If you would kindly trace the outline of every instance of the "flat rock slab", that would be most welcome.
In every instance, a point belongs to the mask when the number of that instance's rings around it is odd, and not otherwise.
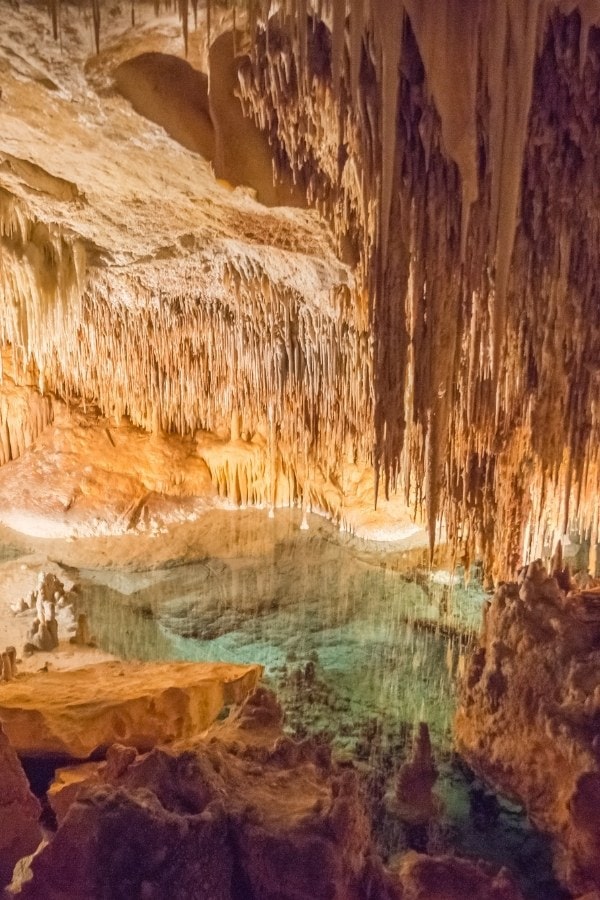
[[[162,663],[107,662],[70,671],[52,671],[20,676],[13,682],[0,685],[0,722],[13,747],[21,756],[65,756],[83,760],[117,742],[146,752],[155,746],[199,734],[214,721],[224,706],[240,703],[256,686],[262,674],[262,666],[221,663]]]

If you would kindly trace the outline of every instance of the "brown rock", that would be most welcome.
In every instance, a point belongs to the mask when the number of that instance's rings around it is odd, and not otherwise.
[[[495,873],[492,868],[484,864],[449,856],[443,857],[431,857],[411,852],[403,857],[400,863],[398,874],[402,889],[402,900],[482,900],[522,900],[521,893],[505,870]]]
[[[73,804],[54,839],[32,862],[33,880],[26,885],[21,895],[26,900],[98,900],[105,897],[114,900],[165,900],[229,900],[231,893],[232,862],[224,812],[218,804],[207,806],[198,814],[179,815],[165,808],[151,791],[143,789],[126,791],[105,786],[90,790]]]
[[[600,887],[600,773],[586,773],[578,779],[574,793],[569,803],[571,815],[567,849],[567,882],[581,891],[592,891]]]
[[[396,792],[396,800],[401,815],[404,821],[426,824],[439,813],[439,799],[433,795],[433,788],[438,777],[438,772],[433,757],[428,728],[426,723],[421,722],[414,742],[412,758],[400,768],[397,779]]]
[[[147,750],[155,745],[193,736],[206,729],[214,720],[223,706],[241,702],[259,681],[262,670],[258,665],[244,666],[221,663],[133,663],[109,662],[74,670],[51,671],[21,676],[17,680],[3,686],[0,692],[0,720],[17,752],[29,755],[65,755],[83,760],[96,751],[117,742]]]
[[[461,690],[461,701],[456,719],[455,733],[458,746],[475,770],[507,794],[519,798],[538,827],[555,836],[557,875],[577,894],[600,887],[598,816],[594,811],[600,801],[598,741],[600,725],[600,594],[595,590],[571,591],[569,578],[550,579],[539,561],[522,570],[517,583],[500,585],[487,612],[480,647],[472,656]]]
[[[39,821],[41,810],[40,805],[29,789],[29,785],[17,756],[0,726],[0,888],[11,881],[15,864],[24,856],[33,852],[40,843],[42,836]]]
[[[34,884],[50,883],[58,892],[62,885],[78,885],[84,900],[94,878],[105,878],[96,868],[104,866],[130,828],[164,829],[178,822],[184,845],[193,822],[213,808],[223,808],[229,842],[224,850],[220,837],[213,855],[204,862],[225,872],[220,895],[211,881],[215,897],[228,897],[228,878],[232,877],[233,897],[248,900],[396,900],[398,893],[372,852],[369,822],[354,772],[332,768],[328,754],[310,740],[296,745],[293,753],[288,739],[273,739],[273,721],[281,715],[273,697],[261,688],[248,702],[235,722],[214,728],[212,738],[198,740],[193,748],[172,752],[157,749],[134,758],[123,748],[111,749],[107,763],[86,766],[87,781],[81,781],[74,801],[78,767],[61,773],[62,791],[56,784],[52,802],[63,817],[57,837],[34,864]],[[120,893],[128,867],[126,863],[112,873],[116,887],[110,897],[142,897],[141,882],[163,886],[158,874],[133,858],[131,868],[138,880],[126,882],[130,894]],[[162,864],[169,871],[178,867],[176,884],[190,884],[192,875],[201,883],[205,875],[192,856],[188,873],[187,855],[168,836]],[[97,852],[91,837],[83,840],[84,863],[68,860],[79,830],[99,841]],[[138,853],[135,837],[132,846],[125,840],[121,854]],[[110,836],[99,820],[112,816]],[[186,896],[208,898],[214,894],[198,892]],[[63,895],[59,892],[48,894],[49,900],[59,900]],[[223,861],[229,853],[234,869]],[[180,895],[147,893],[149,897]],[[151,810],[142,815],[140,805]]]

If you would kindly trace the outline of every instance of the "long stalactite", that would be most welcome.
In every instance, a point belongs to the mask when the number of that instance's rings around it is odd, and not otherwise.
[[[212,320],[234,321],[224,347],[245,373],[228,394],[218,360],[204,347],[195,348],[194,361],[204,354],[223,389],[200,402],[197,391],[211,391],[212,382],[195,379],[194,398],[183,396],[175,378],[149,361],[113,403],[107,372],[91,376],[105,409],[124,403],[133,419],[148,425],[149,406],[163,426],[180,430],[228,415],[240,401],[248,418],[267,407],[290,442],[309,443],[319,459],[332,468],[348,434],[362,434],[359,452],[371,458],[383,491],[399,490],[427,516],[432,545],[441,520],[467,562],[474,553],[495,561],[496,572],[511,568],[519,552],[509,534],[515,523],[527,523],[524,539],[533,548],[576,522],[587,536],[597,535],[600,300],[598,293],[599,180],[595,102],[600,82],[600,2],[488,0],[391,3],[387,0],[285,0],[277,6],[243,0],[237,20],[251,30],[252,50],[239,58],[240,99],[245,110],[270,137],[276,168],[293,174],[311,202],[331,221],[341,254],[353,262],[356,282],[350,298],[356,312],[368,311],[370,336],[349,348],[335,346],[341,335],[332,326],[331,338],[314,335],[309,355],[278,357],[276,332],[266,317],[261,335],[269,349],[260,371],[240,353],[238,306],[221,307]],[[223,273],[239,303],[240,288],[260,310],[289,302],[262,277]],[[92,343],[85,358],[52,364],[62,391],[78,390],[94,368],[98,343]],[[94,342],[111,341],[109,330],[139,315],[138,330],[148,326],[149,306],[131,313],[100,303],[107,321],[90,327]],[[179,316],[184,333],[188,299],[181,297],[181,309],[155,307],[152,316]],[[298,380],[297,363],[311,374],[292,399],[284,384]],[[302,331],[301,311],[297,306],[288,320]],[[185,340],[178,349],[179,363],[191,354]],[[188,3],[178,6],[187,36]],[[99,0],[94,0],[94,24],[99,41]],[[361,372],[360,385],[353,383],[352,365]],[[215,17],[207,0],[206,19]],[[54,2],[53,21],[62,13]],[[215,405],[198,412],[198,403]]]
[[[498,567],[514,562],[502,540],[525,482],[542,496],[564,493],[559,531],[572,521],[590,523],[581,510],[597,496],[596,466],[598,385],[598,245],[596,124],[590,99],[598,87],[598,4],[587,4],[584,15],[543,3],[484,2],[431,4],[408,1],[403,9],[374,1],[350,5],[346,21],[330,3],[329,20],[310,19],[306,61],[299,60],[297,26],[291,3],[269,21],[240,72],[243,101],[305,184],[309,195],[332,220],[341,245],[349,237],[357,249],[359,277],[369,295],[374,345],[374,464],[385,480],[424,501],[432,540],[441,517],[457,543],[490,559],[494,542]],[[541,529],[548,507],[542,503],[535,528]]]

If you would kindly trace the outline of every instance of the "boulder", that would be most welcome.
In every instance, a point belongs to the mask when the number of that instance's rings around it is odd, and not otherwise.
[[[174,812],[165,807],[151,790],[142,788],[126,790],[104,786],[89,791],[71,806],[63,823],[52,842],[32,861],[33,879],[25,885],[20,896],[25,900],[96,900],[109,897],[113,900],[160,900],[167,897],[172,900],[231,900],[232,861],[224,811],[218,803],[208,804],[200,811],[190,809],[187,813]]]
[[[50,671],[21,675],[15,680],[0,686],[0,721],[17,753],[29,756],[49,755],[85,759],[117,742],[145,751],[155,746],[199,734],[212,723],[224,706],[240,703],[256,685],[262,673],[262,666],[219,663],[141,663],[107,662],[74,670]]]

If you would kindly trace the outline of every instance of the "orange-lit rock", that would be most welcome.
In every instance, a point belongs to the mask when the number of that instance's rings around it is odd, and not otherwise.
[[[64,755],[81,759],[116,742],[128,744],[142,750],[198,734],[211,724],[224,706],[241,702],[256,685],[263,667],[216,663],[132,663],[108,662],[72,670],[50,671],[21,675],[17,680],[0,686],[0,720],[14,748],[24,755]]]
[[[521,893],[508,873],[503,870],[497,873],[490,866],[454,857],[432,857],[411,852],[403,857],[397,871],[402,890],[402,900],[478,900],[521,900]]]
[[[251,696],[235,720],[214,728],[208,738],[176,751],[154,750],[140,757],[124,748],[111,749],[106,764],[86,767],[88,778],[61,811],[61,825],[55,838],[32,863],[34,877],[23,896],[33,900],[40,885],[44,885],[49,900],[66,897],[68,890],[82,900],[110,891],[111,897],[236,898],[247,900],[395,900],[400,896],[373,853],[367,816],[355,772],[337,770],[327,749],[308,740],[299,744],[281,736],[281,710],[271,694],[261,689]],[[52,801],[60,800],[60,788]]]
[[[22,858],[36,849],[43,837],[39,823],[41,811],[40,804],[30,791],[28,782],[16,754],[0,724],[0,889],[11,881],[15,864]]]
[[[485,865],[451,857],[430,857],[409,853],[387,873],[372,846],[367,816],[355,772],[332,761],[329,746],[307,740],[299,743],[281,735],[282,712],[274,696],[260,687],[231,719],[212,727],[203,740],[187,741],[170,751],[156,750],[142,756],[123,746],[111,747],[105,763],[93,763],[61,770],[50,794],[60,825],[57,837],[33,863],[34,878],[26,897],[34,900],[36,884],[48,883],[52,900],[60,900],[67,884],[76,885],[86,899],[92,873],[116,895],[124,884],[134,897],[141,883],[148,883],[148,897],[159,896],[169,872],[174,897],[192,872],[203,883],[204,853],[188,864],[186,854],[169,840],[165,826],[178,822],[185,847],[194,834],[195,821],[205,822],[206,841],[215,851],[210,877],[220,874],[219,890],[213,881],[214,896],[250,900],[465,900],[521,900],[521,894],[507,874]],[[150,828],[149,847],[161,834],[165,850],[158,868],[145,853],[136,855],[140,828]],[[82,865],[69,859],[79,832],[81,840]],[[221,817],[226,821],[227,838],[224,845],[220,837]],[[133,830],[131,843],[124,839],[128,828]],[[101,822],[110,822],[110,828],[102,829]]]
[[[501,584],[486,613],[480,647],[473,654],[464,679],[455,730],[458,747],[474,768],[506,793],[521,799],[537,826],[555,836],[558,853],[556,866],[559,877],[578,893],[600,887],[597,805],[600,775],[599,733],[600,715],[600,591],[571,589],[568,577],[559,574],[562,590],[555,578],[549,577],[538,561],[521,571],[518,583]]]

